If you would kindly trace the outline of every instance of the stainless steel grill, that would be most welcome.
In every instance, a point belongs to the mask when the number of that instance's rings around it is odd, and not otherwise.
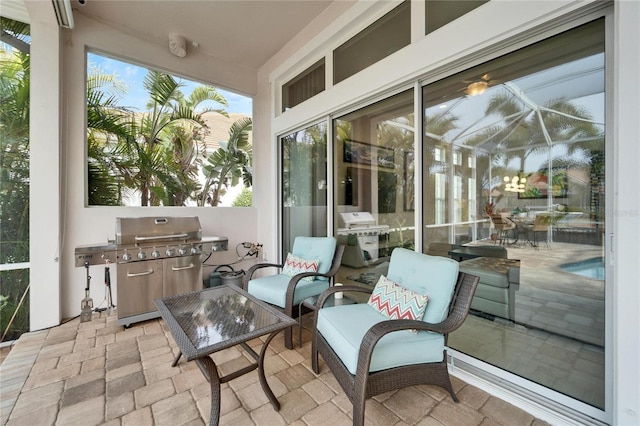
[[[379,225],[371,213],[367,212],[347,212],[340,214],[345,227],[337,229],[337,236],[348,236],[356,239],[357,246],[349,245],[345,252],[342,262],[345,265],[357,268],[376,263],[380,257],[381,241],[388,240],[389,230],[389,225]],[[358,253],[352,253],[355,247]]]
[[[155,318],[159,315],[152,300],[195,290],[202,289],[202,257],[214,252],[227,250],[228,242],[227,237],[202,237],[199,217],[137,217],[135,218],[116,218],[116,238],[106,244],[85,245],[75,248],[75,266],[79,266],[104,264],[108,261],[117,264],[117,302],[118,324],[128,327],[133,323]]]

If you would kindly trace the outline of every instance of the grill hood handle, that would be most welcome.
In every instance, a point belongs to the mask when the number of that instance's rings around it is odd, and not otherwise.
[[[180,234],[163,235],[155,236],[141,236],[143,237],[136,236],[134,240],[138,242],[151,241],[165,239],[171,239],[186,238],[190,235],[186,233],[182,233]]]

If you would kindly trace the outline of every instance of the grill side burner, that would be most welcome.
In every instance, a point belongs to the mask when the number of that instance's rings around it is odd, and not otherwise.
[[[202,289],[202,257],[214,252],[227,250],[228,241],[226,237],[202,237],[199,217],[141,217],[137,218],[116,218],[116,234],[114,242],[109,244],[78,246],[75,251],[75,263],[77,267],[82,266],[87,262],[91,265],[104,264],[108,261],[117,264],[117,301],[118,325],[129,326],[134,323],[160,317],[152,300],[195,290]]]

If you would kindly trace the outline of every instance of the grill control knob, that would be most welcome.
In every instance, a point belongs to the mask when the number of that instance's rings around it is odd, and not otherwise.
[[[170,257],[174,255],[174,250],[171,248],[167,248],[166,252],[166,256]]]
[[[178,254],[181,256],[183,256],[187,254],[187,249],[184,247],[180,247],[178,251]]]
[[[190,251],[192,255],[200,254],[200,251],[198,247],[197,246],[193,246],[195,247],[192,247]]]
[[[132,259],[132,255],[125,250],[124,254],[123,254],[122,258],[124,261],[128,261]]]
[[[145,258],[147,257],[146,253],[141,250],[140,250],[137,255],[137,258],[141,260],[147,259]]]
[[[159,258],[161,255],[159,251],[154,247],[153,252],[152,250],[151,256],[154,258]]]

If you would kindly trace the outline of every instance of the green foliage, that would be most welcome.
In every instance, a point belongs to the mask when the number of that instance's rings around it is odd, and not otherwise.
[[[222,196],[227,189],[236,185],[242,180],[243,185],[248,188],[252,185],[252,170],[251,166],[252,156],[252,147],[249,141],[249,133],[252,129],[252,118],[242,118],[233,123],[229,131],[229,140],[225,143],[220,143],[220,148],[208,156],[203,171],[206,181],[199,201],[199,205],[209,204],[213,206],[217,206]]]
[[[1,17],[0,23],[4,41],[11,45],[11,49],[2,47],[0,51],[0,253],[0,264],[29,262],[29,130],[30,84],[29,25]],[[4,340],[14,340],[29,329],[29,313],[27,292],[29,272],[28,268],[0,272],[0,335],[4,336]]]
[[[241,192],[235,199],[232,204],[233,207],[251,207],[252,205],[252,192],[251,190],[247,188],[243,188]]]
[[[198,109],[201,102],[212,101],[227,107],[227,100],[212,86],[197,86],[188,98],[181,91],[182,85],[173,76],[152,70],[148,71],[143,83],[149,97],[145,113],[135,113],[120,105],[123,83],[114,75],[105,74],[102,70],[93,68],[88,77],[88,139],[89,203],[101,205],[122,205],[124,196],[133,193],[140,194],[140,206],[181,206],[192,200],[200,199],[201,187],[198,177],[198,171],[202,164],[201,154],[205,149],[204,139],[208,129],[202,117],[203,113],[213,111],[227,116],[226,110],[209,107]]]

